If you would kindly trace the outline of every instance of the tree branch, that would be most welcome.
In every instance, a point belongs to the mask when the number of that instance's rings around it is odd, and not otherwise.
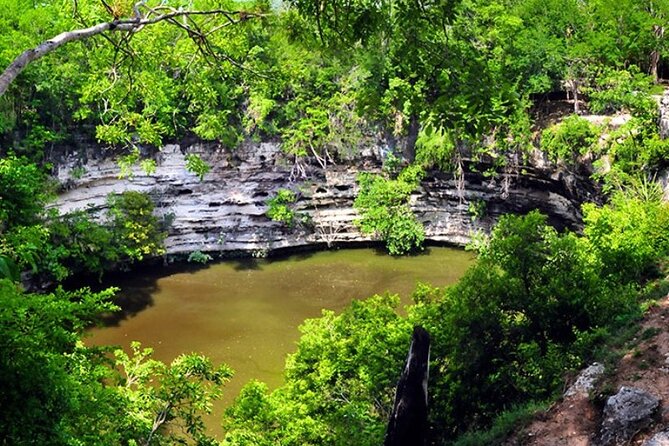
[[[235,24],[253,17],[262,17],[262,14],[251,13],[243,11],[228,11],[220,9],[201,11],[192,11],[172,10],[168,13],[149,18],[143,18],[137,15],[131,19],[120,19],[95,25],[87,28],[64,32],[40,44],[36,47],[22,52],[0,75],[0,98],[4,95],[10,85],[28,65],[69,42],[82,40],[108,32],[137,32],[145,26],[165,21],[175,23],[174,19],[179,17],[223,15],[229,24]],[[137,8],[141,2],[136,5],[135,12],[137,14]],[[238,19],[234,20],[235,15]]]

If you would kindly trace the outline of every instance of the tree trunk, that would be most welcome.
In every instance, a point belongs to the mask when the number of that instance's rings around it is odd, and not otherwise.
[[[665,28],[654,24],[653,29],[657,41],[656,48],[650,53],[649,70],[651,76],[652,76],[654,83],[658,83],[659,79],[658,70],[660,58],[660,52],[657,48],[659,45],[660,41],[663,37],[664,32]]]
[[[430,338],[428,332],[420,326],[415,326],[413,333],[412,341],[409,351],[406,365],[397,386],[394,405],[389,421],[383,446],[422,446],[426,444],[427,432],[428,398],[427,388],[430,345]]]

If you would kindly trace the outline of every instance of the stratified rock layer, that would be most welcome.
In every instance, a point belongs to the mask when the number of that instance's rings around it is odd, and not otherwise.
[[[75,158],[57,161],[57,177],[64,189],[54,206],[64,213],[89,207],[104,208],[107,194],[135,190],[149,193],[157,203],[157,212],[171,222],[166,244],[168,254],[182,254],[197,250],[211,252],[262,251],[309,246],[371,241],[357,230],[353,222],[358,216],[352,205],[357,192],[356,176],[361,171],[379,171],[381,166],[381,147],[366,149],[355,159],[322,168],[316,165],[305,165],[306,178],[291,181],[292,163],[287,160],[277,143],[247,143],[233,150],[210,144],[194,144],[187,147],[167,145],[156,156],[157,170],[149,176],[136,167],[131,178],[119,179],[120,169],[112,159],[87,155],[87,162],[81,163],[81,152]],[[428,240],[461,245],[467,243],[475,231],[487,231],[503,213],[524,213],[536,208],[547,214],[552,223],[559,227],[577,227],[580,222],[579,204],[595,196],[591,184],[572,174],[550,168],[537,156],[535,161],[515,169],[517,173],[489,176],[482,173],[490,164],[465,162],[464,191],[452,175],[440,172],[429,172],[419,190],[412,195],[412,206],[419,219],[425,224]],[[289,229],[265,217],[266,202],[280,187],[298,192],[296,210],[310,215],[314,225]],[[185,169],[184,153],[197,153],[213,167],[202,181]],[[474,219],[471,210],[475,205],[484,215]]]

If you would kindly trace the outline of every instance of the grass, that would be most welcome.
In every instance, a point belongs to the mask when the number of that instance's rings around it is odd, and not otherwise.
[[[478,431],[469,432],[459,437],[456,441],[452,443],[452,446],[494,446],[502,444],[512,433],[516,432],[529,424],[537,413],[541,411],[545,411],[549,406],[549,402],[531,402],[526,404],[514,407],[504,412],[497,417],[490,429]]]

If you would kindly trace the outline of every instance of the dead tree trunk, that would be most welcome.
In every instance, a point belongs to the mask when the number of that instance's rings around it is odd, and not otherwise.
[[[426,444],[427,431],[428,397],[427,387],[430,345],[430,338],[428,332],[420,326],[414,327],[412,340],[405,368],[398,382],[393,409],[391,413],[383,446],[422,446]]]

